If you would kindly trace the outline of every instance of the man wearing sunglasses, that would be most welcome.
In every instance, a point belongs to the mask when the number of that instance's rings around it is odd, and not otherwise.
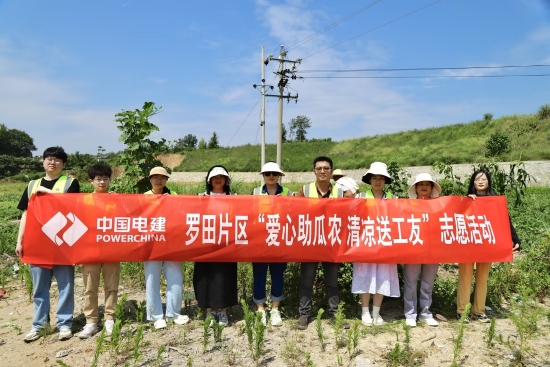
[[[267,270],[270,270],[272,288],[271,293],[272,308],[270,314],[271,326],[282,326],[282,319],[278,307],[283,298],[284,272],[288,263],[281,263],[273,262],[271,263],[253,263],[253,275],[254,279],[253,286],[253,300],[257,306],[257,310],[261,315],[261,320],[264,325],[268,324],[264,305],[266,301],[266,288]],[[284,176],[283,172],[277,163],[273,162],[268,162],[264,164],[260,173],[263,177],[265,184],[253,190],[253,195],[262,195],[291,196],[294,194],[288,188],[284,187],[279,184],[279,177]]]
[[[343,192],[336,187],[336,185],[332,185],[330,180],[332,175],[333,167],[332,159],[322,156],[316,158],[313,163],[313,171],[316,177],[316,181],[312,183],[304,185],[295,196],[318,198],[339,198],[343,197]],[[298,328],[302,330],[307,330],[311,308],[312,290],[318,264],[317,262],[301,262],[301,278],[299,292],[300,304],[299,309],[300,317],[298,323]],[[340,265],[339,263],[322,262],[325,284],[325,288],[329,306],[329,312],[331,317],[331,321],[334,322],[339,302],[339,296],[338,273]],[[342,325],[346,330],[350,327],[347,322]]]

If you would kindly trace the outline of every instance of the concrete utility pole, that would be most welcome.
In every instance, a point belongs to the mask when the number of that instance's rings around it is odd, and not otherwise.
[[[297,59],[294,61],[285,59],[287,52],[282,44],[281,46],[279,58],[276,58],[269,54],[264,60],[264,49],[262,46],[262,81],[261,90],[262,98],[261,111],[262,141],[262,150],[261,155],[262,167],[265,163],[265,97],[276,97],[279,99],[278,110],[278,127],[277,150],[277,162],[282,168],[282,140],[283,118],[283,99],[287,99],[287,104],[291,99],[298,100],[298,94],[293,96],[289,93],[284,96],[284,91],[289,79],[296,79],[301,77],[296,76],[296,64],[301,64],[301,59]],[[265,66],[272,60],[279,61],[279,69],[275,74],[279,76],[278,89],[279,87],[279,94],[266,94],[266,86],[272,90],[273,90],[275,86],[267,85],[265,83]],[[291,69],[284,69],[284,63],[291,63],[292,65]],[[259,86],[255,84],[252,87],[256,88]]]

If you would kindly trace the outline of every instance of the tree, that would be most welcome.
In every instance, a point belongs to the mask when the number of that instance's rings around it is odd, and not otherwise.
[[[311,127],[312,123],[308,117],[303,115],[300,115],[290,121],[290,134],[293,138],[295,135],[295,140],[303,142],[307,140],[306,136],[307,132],[307,129]]]
[[[220,147],[219,145],[218,138],[216,132],[213,132],[213,134],[208,143],[208,149],[215,149]]]
[[[195,150],[197,146],[197,143],[198,141],[196,136],[192,134],[187,134],[182,140],[182,148],[187,151],[191,150]]]
[[[284,124],[282,124],[282,141],[283,143],[287,142],[287,132],[286,128]]]
[[[113,191],[120,193],[131,193],[144,192],[149,186],[148,176],[150,169],[156,166],[162,166],[162,163],[155,158],[159,155],[166,152],[168,148],[165,139],[156,142],[148,138],[151,133],[155,131],[159,131],[158,127],[149,121],[150,117],[158,113],[162,107],[156,107],[153,102],[145,102],[142,109],[129,110],[125,110],[115,115],[116,120],[119,124],[118,128],[122,133],[118,140],[127,146],[119,155],[119,164],[124,167],[124,171],[123,175],[115,180],[112,185]]]
[[[199,150],[203,150],[208,148],[207,144],[204,138],[201,138],[201,139],[198,144],[198,148]]]
[[[0,155],[6,155],[18,157],[33,157],[32,151],[36,151],[37,149],[32,138],[24,131],[16,129],[8,129],[4,124],[0,124]]]

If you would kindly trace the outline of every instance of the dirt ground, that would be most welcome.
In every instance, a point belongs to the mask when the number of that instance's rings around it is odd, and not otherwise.
[[[386,299],[381,309],[387,325],[374,327],[359,326],[359,342],[356,356],[350,359],[347,346],[336,348],[334,328],[326,319],[322,324],[326,350],[321,350],[314,319],[305,331],[298,330],[296,320],[285,319],[282,327],[267,327],[265,335],[265,352],[262,356],[259,365],[272,367],[295,366],[355,366],[359,367],[392,365],[387,356],[397,343],[404,347],[403,311],[401,299]],[[138,325],[135,321],[123,327],[124,336],[119,352],[115,354],[106,342],[99,360],[98,366],[234,366],[256,366],[249,350],[240,307],[234,307],[230,312],[230,326],[223,331],[223,344],[215,344],[212,336],[208,346],[203,353],[203,321],[197,317],[185,326],[170,325],[165,330],[156,331],[147,323],[140,348],[141,356],[135,365],[133,355],[133,341]],[[67,341],[58,341],[57,332],[27,345],[22,339],[31,327],[33,308],[22,284],[16,279],[4,286],[9,293],[0,302],[0,366],[91,366],[99,334],[87,340],[80,340],[75,336]],[[486,336],[490,325],[472,322],[465,327],[460,366],[511,366],[514,358],[513,351],[517,346],[519,333],[511,321],[493,313],[488,314],[497,318],[492,349],[487,347]],[[410,346],[414,352],[409,365],[436,366],[450,366],[453,358],[454,339],[458,332],[459,323],[453,321],[440,321],[439,327],[431,327],[421,324],[410,331]],[[528,342],[526,366],[550,366],[549,320],[545,316],[539,323],[538,334]],[[83,302],[83,280],[77,273],[75,283],[75,319],[74,332],[79,332],[85,322],[82,314]],[[119,296],[126,294],[129,300],[143,301],[145,291],[121,287]],[[56,309],[57,291],[55,283],[51,288],[52,310]],[[163,345],[168,346],[157,360],[158,347]],[[67,351],[67,356],[55,357],[61,351]],[[55,312],[51,312],[52,325],[55,319]],[[100,293],[100,303],[104,299]]]

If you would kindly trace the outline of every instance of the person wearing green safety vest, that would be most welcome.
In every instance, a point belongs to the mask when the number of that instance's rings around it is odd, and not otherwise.
[[[49,324],[50,304],[50,292],[52,277],[56,277],[59,293],[57,312],[57,327],[59,331],[59,340],[66,340],[72,338],[72,331],[74,304],[74,267],[70,265],[46,265],[30,264],[30,270],[33,287],[34,316],[31,329],[24,338],[25,343],[37,340],[43,335],[41,331],[45,324]],[[20,223],[16,247],[16,254],[22,258],[24,252],[23,243],[29,200],[33,195],[43,193],[80,193],[79,182],[75,179],[62,175],[68,157],[62,147],[50,147],[45,150],[43,156],[43,165],[45,172],[45,177],[31,181],[24,191],[17,207],[23,211]]]
[[[183,278],[181,261],[145,261],[144,266],[146,286],[146,314],[147,320],[153,322],[155,329],[163,329],[167,327],[167,322],[172,322],[179,325],[185,324],[190,321],[188,315],[181,315],[182,294]],[[165,186],[170,175],[164,167],[155,167],[150,170],[149,177],[152,189],[144,193],[148,195],[167,195],[174,194]],[[164,316],[161,297],[161,274],[162,270],[166,279],[166,313]]]
[[[322,156],[315,158],[313,164],[313,171],[316,177],[316,181],[312,183],[304,185],[295,196],[318,198],[343,198],[343,192],[336,185],[332,185],[330,181],[333,169],[333,163],[331,159],[327,157]],[[302,330],[307,329],[312,305],[312,291],[318,265],[318,262],[301,262],[301,277],[299,291],[299,296],[300,300],[299,309],[300,317],[298,323],[298,328]],[[338,273],[340,265],[339,263],[322,262],[326,293],[328,300],[331,321],[334,322],[340,300],[339,295]],[[345,322],[342,326],[349,329],[349,324]]]
[[[362,307],[362,323],[367,326],[384,324],[384,322],[379,313],[384,296],[396,297],[400,297],[400,290],[397,269],[397,264],[355,263],[353,267],[352,288],[352,293],[356,294],[360,294],[360,298]],[[384,185],[392,183],[392,179],[387,170],[387,165],[381,162],[373,162],[367,172],[362,178],[363,183],[370,184],[371,189],[366,191],[364,196],[367,200],[376,199],[387,199],[392,198],[392,193],[384,191]],[[373,294],[373,307],[372,318],[369,309],[370,295]]]
[[[261,313],[261,320],[264,325],[268,324],[264,305],[266,301],[266,284],[268,267],[271,275],[271,296],[272,306],[270,314],[271,326],[282,326],[282,319],[278,307],[283,298],[284,274],[288,263],[274,262],[264,262],[262,263],[252,263],[253,269],[253,300],[257,307],[257,312]],[[292,196],[293,192],[278,183],[280,177],[285,175],[278,164],[274,162],[267,162],[262,168],[260,173],[263,177],[265,184],[253,190],[252,195]]]

